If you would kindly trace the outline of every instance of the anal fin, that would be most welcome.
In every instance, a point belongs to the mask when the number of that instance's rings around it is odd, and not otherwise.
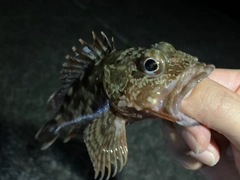
[[[125,127],[125,120],[122,118],[115,115],[109,110],[105,112],[99,117],[95,118],[92,124],[89,124],[85,130],[84,138],[90,157],[92,161],[95,172],[95,179],[99,176],[101,170],[101,175],[100,180],[102,180],[105,174],[105,167],[109,168],[108,169],[108,173],[106,179],[109,179],[112,172],[113,172],[112,177],[115,176],[118,170],[121,171],[123,166],[126,164],[128,151],[127,147]],[[110,168],[112,163],[114,167],[114,171]]]
[[[59,135],[59,133],[55,131],[58,126],[56,121],[54,120],[49,121],[46,125],[45,125],[41,128],[35,136],[36,139],[40,140],[41,144],[42,142],[42,146],[41,150],[45,150],[46,149],[53,144],[58,137]]]
[[[76,124],[78,125],[73,126],[70,130],[67,136],[65,137],[64,142],[65,143],[69,141],[71,139],[77,136],[78,135],[83,133],[85,128],[87,127],[81,124]]]

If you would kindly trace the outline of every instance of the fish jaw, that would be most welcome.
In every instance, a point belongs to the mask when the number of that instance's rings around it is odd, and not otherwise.
[[[183,72],[181,76],[173,82],[171,84],[171,91],[165,99],[164,102],[162,99],[158,100],[159,103],[153,108],[152,108],[151,112],[155,115],[161,118],[165,119],[178,123],[179,125],[186,126],[192,126],[200,124],[197,121],[183,113],[179,110],[181,105],[182,99],[193,89],[195,85],[205,78],[212,72],[215,67],[211,63],[210,65],[206,65],[205,63],[198,62],[192,66],[192,68],[187,71]]]

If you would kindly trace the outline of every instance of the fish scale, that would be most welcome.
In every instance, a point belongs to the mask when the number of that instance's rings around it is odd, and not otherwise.
[[[106,179],[116,175],[117,171],[121,171],[127,160],[128,152],[125,125],[142,120],[152,118],[157,120],[162,119],[168,120],[186,126],[198,125],[197,121],[179,111],[182,99],[194,86],[209,75],[215,66],[199,62],[197,58],[186,53],[175,49],[171,44],[164,42],[156,43],[148,47],[137,47],[120,50],[115,49],[113,38],[109,40],[106,35],[102,32],[103,39],[101,41],[93,31],[93,43],[90,45],[82,39],[79,40],[82,45],[80,48],[73,47],[74,56],[67,55],[60,77],[62,84],[61,88],[50,96],[48,103],[48,110],[51,116],[49,121],[37,132],[36,137],[42,144],[42,149],[48,148],[58,137],[62,129],[69,126],[70,130],[63,142],[66,142],[78,135],[84,133],[83,137],[91,159],[95,173],[95,178]]]

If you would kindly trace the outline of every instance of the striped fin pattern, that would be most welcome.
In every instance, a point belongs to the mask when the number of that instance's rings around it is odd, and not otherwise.
[[[118,171],[120,172],[127,161],[127,156],[128,152],[126,139],[125,124],[125,120],[115,115],[110,111],[107,111],[101,116],[95,119],[92,124],[89,124],[85,130],[84,138],[90,157],[92,161],[95,172],[95,180],[99,175],[101,171],[101,175],[100,180],[104,178],[106,166],[108,170],[106,179],[109,179],[112,173],[112,177],[114,177]],[[115,167],[111,169],[111,163]]]
[[[74,46],[73,45],[72,49],[75,54],[75,56],[66,55],[66,59],[67,61],[62,65],[63,67],[61,71],[61,75],[60,77],[62,84],[60,89],[56,92],[51,95],[48,101],[48,108],[47,106],[48,111],[52,114],[56,113],[60,108],[64,101],[64,98],[67,91],[71,85],[76,79],[81,78],[81,74],[82,76],[88,68],[93,65],[98,61],[105,57],[108,54],[115,50],[114,43],[114,38],[110,41],[106,35],[102,32],[101,33],[103,37],[103,40],[100,40],[94,32],[93,33],[92,31],[93,41],[92,45],[90,45],[83,40],[81,39],[79,40],[81,44],[82,45],[80,49],[78,49]]]

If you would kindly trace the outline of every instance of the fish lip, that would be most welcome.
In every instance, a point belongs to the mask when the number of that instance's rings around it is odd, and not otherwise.
[[[181,104],[183,98],[187,96],[192,89],[200,82],[205,78],[209,76],[210,73],[214,70],[215,66],[211,64],[206,64],[201,62],[197,62],[197,63],[193,65],[191,69],[183,73],[180,80],[179,79],[180,83],[178,85],[177,89],[175,98],[173,98],[172,105],[171,105],[169,110],[171,114],[175,117],[176,117],[176,120],[179,120],[177,116],[179,115],[179,111]]]
[[[194,64],[194,66],[190,69],[192,70],[187,71],[182,75],[180,89],[180,94],[182,97],[183,99],[195,86],[195,85],[202,81],[204,78],[208,77],[213,70],[214,70],[215,66],[211,64],[207,64],[198,62],[199,63]]]
[[[201,62],[197,62],[186,71],[181,74],[178,79],[176,79],[172,88],[171,87],[171,92],[167,95],[166,99],[162,102],[157,111],[155,110],[150,110],[150,113],[158,118],[169,120],[173,122],[177,122],[179,124],[186,126],[192,125],[196,125],[197,121],[189,117],[183,113],[179,111],[181,104],[182,100],[194,87],[211,73],[215,67],[214,65],[210,64],[206,64]]]

